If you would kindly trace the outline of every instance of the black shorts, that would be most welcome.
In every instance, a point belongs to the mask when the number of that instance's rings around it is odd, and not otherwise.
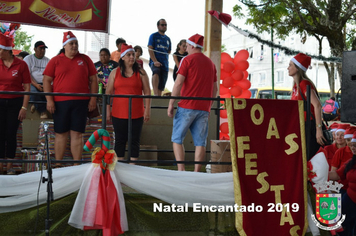
[[[84,133],[86,127],[88,108],[89,100],[69,100],[67,101],[55,102],[55,111],[53,115],[54,125],[54,131],[57,133],[64,133],[70,131],[70,130],[82,133]]]
[[[168,76],[168,71],[163,70],[162,67],[158,67],[154,66],[154,64],[151,65],[152,75],[157,74],[158,74],[159,78],[159,82],[158,87],[159,90],[164,91]]]

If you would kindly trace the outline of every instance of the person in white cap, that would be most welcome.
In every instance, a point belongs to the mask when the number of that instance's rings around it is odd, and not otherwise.
[[[342,196],[342,206],[341,213],[346,215],[346,219],[342,224],[343,231],[337,233],[341,236],[347,236],[354,235],[353,233],[356,221],[356,131],[353,136],[349,145],[352,153],[352,157],[346,164],[342,165],[339,169],[329,172],[329,179],[334,181],[339,180],[348,182],[348,187],[346,191]]]
[[[0,159],[14,159],[16,154],[17,140],[17,130],[21,121],[26,118],[26,113],[29,100],[29,95],[0,94]],[[25,91],[29,93],[31,80],[30,73],[27,64],[13,55],[12,51],[14,39],[12,37],[6,36],[0,33],[0,91],[16,91],[21,92]],[[12,167],[12,162],[7,162],[7,174],[15,174],[15,171]],[[3,174],[3,163],[0,161],[0,174]]]
[[[98,84],[97,71],[93,63],[89,57],[78,52],[78,40],[72,32],[70,31],[64,33],[63,42],[63,48],[59,54],[51,59],[48,64],[43,73],[44,74],[43,81],[44,92],[73,93],[89,93],[96,94],[98,91]],[[70,134],[71,149],[72,155],[74,160],[81,160],[83,147],[83,142],[82,135],[85,131],[88,111],[93,111],[96,107],[96,97],[68,96],[46,96],[47,102],[47,110],[53,114],[55,137],[55,160],[62,160],[65,152],[68,137]],[[61,167],[61,163],[57,163],[55,167]]]
[[[309,153],[307,153],[308,159],[314,156],[319,150],[320,146],[324,146],[325,140],[323,136],[322,125],[322,111],[318,93],[316,87],[306,74],[307,69],[310,67],[311,57],[308,56],[302,53],[300,53],[291,59],[288,68],[289,76],[293,77],[293,86],[291,100],[307,100],[307,87],[309,84],[311,91],[311,95],[310,99],[311,103],[311,117],[305,117],[311,120],[311,129],[305,132],[310,132],[310,144]]]
[[[332,166],[332,162],[335,152],[341,148],[345,147],[347,144],[345,138],[348,136],[346,135],[351,135],[351,138],[354,131],[348,130],[349,126],[351,125],[347,124],[337,124],[336,122],[337,125],[334,132],[333,137],[334,142],[330,145],[324,146],[324,150],[326,151],[326,156],[329,166],[329,171],[330,171]],[[352,133],[347,133],[344,131],[346,131],[347,130]],[[333,132],[331,128],[329,132]]]
[[[187,40],[187,47],[188,55],[181,60],[177,73],[177,77],[172,92],[172,96],[195,97],[216,97],[217,91],[217,72],[214,63],[202,53],[204,37],[198,34],[195,34]],[[198,100],[182,99],[178,104],[177,113],[173,115],[175,99],[170,99],[169,106],[167,112],[168,116],[172,118],[174,116],[173,125],[172,138],[174,154],[177,161],[184,161],[185,157],[183,143],[186,134],[189,128],[193,138],[195,148],[195,161],[204,161],[206,149],[206,141],[208,133],[208,120],[212,101],[208,100]],[[185,164],[177,164],[180,171],[185,171]],[[197,173],[201,168],[201,164],[196,164],[194,169]]]

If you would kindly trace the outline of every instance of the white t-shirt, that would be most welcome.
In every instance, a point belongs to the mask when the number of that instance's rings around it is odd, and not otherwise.
[[[32,54],[25,57],[24,60],[27,64],[29,68],[32,78],[36,80],[37,83],[43,83],[43,72],[49,61],[49,58],[45,57],[45,56],[41,59],[36,58],[34,54]]]

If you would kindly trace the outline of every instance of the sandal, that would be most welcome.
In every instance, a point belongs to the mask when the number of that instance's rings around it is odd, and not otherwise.
[[[15,175],[16,173],[15,169],[11,168],[12,169],[7,170],[7,175]]]
[[[54,164],[56,165],[52,168],[54,169],[66,167],[62,164]]]

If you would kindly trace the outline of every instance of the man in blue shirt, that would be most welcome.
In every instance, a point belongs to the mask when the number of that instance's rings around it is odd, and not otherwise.
[[[152,84],[155,97],[156,96],[161,96],[163,91],[164,91],[168,76],[168,69],[169,71],[168,62],[168,57],[171,51],[171,41],[169,37],[165,33],[167,29],[167,24],[164,19],[160,19],[157,23],[158,32],[156,32],[150,35],[148,45],[150,58],[149,65],[152,71]]]

